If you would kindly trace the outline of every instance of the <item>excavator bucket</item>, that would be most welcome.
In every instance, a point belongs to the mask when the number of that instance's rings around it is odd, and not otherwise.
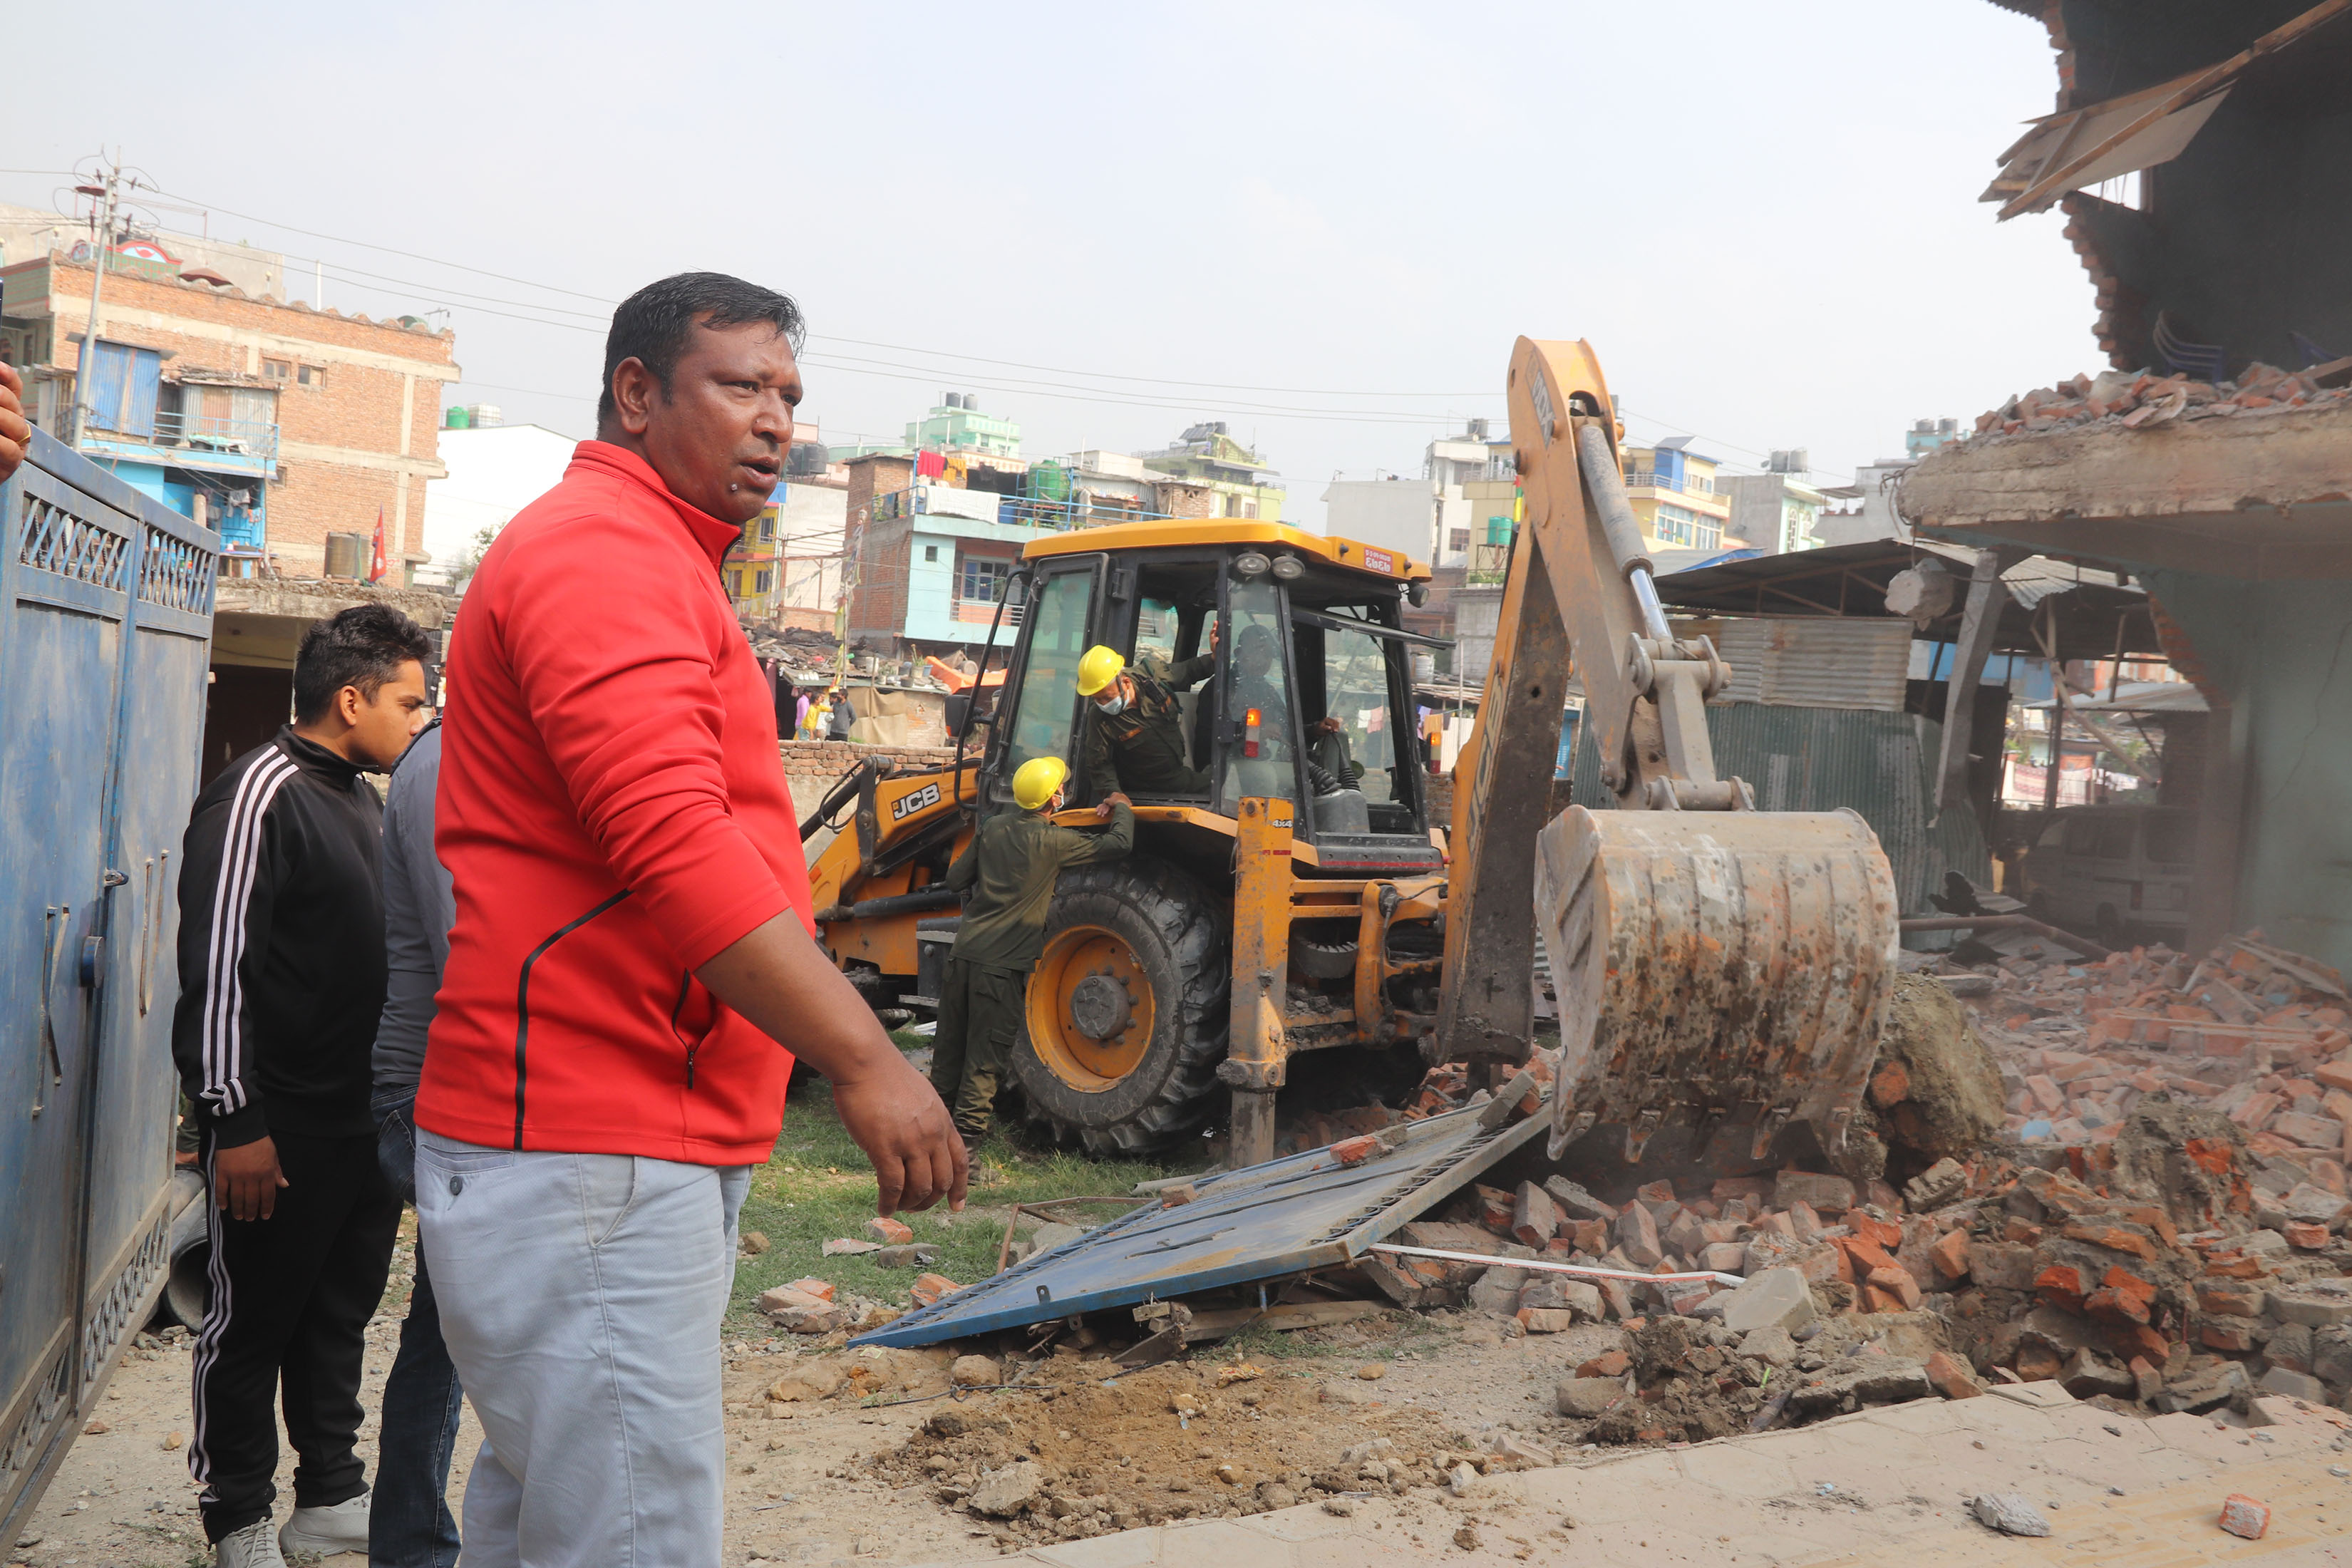
[[[1896,969],[1898,906],[1889,864],[1872,830],[1855,812],[1760,813],[1752,811],[1593,810],[1573,805],[1542,830],[1536,868],[1536,905],[1559,995],[1562,1045],[1549,1149],[1555,1160],[1595,1128],[1624,1128],[1625,1159],[1633,1163],[1661,1128],[1688,1124],[1696,1154],[1731,1128],[1746,1137],[1746,1156],[1762,1162],[1788,1121],[1810,1123],[1828,1153],[1841,1151],[1875,1057],[1882,1011]]]

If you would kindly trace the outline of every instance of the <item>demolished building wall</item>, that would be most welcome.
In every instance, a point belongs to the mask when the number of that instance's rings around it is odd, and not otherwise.
[[[2352,14],[2337,16],[2243,68],[2179,155],[2143,171],[2136,206],[2078,190],[2063,197],[2067,234],[2098,291],[2097,339],[2115,368],[2168,367],[2158,342],[2160,317],[2171,338],[2221,351],[2220,374],[2233,374],[2254,359],[2294,367],[2352,352],[2352,99],[2341,88],[2352,75]],[[2084,109],[2175,81],[2219,64],[2312,10],[2312,0],[2249,0],[2221,7],[2179,0],[2048,0],[2010,6],[2042,17],[2059,53],[2059,110]]]
[[[2204,910],[2205,924],[2193,928],[2191,947],[2205,931],[2261,927],[2283,944],[2342,967],[2352,958],[2352,597],[2342,580],[2249,583],[2200,574],[2163,570],[2146,574],[2152,595],[2193,642],[2211,689],[2228,694],[2209,719],[2206,781],[2210,790],[2219,769],[2222,796],[2216,804],[2235,840],[2235,900]],[[2200,885],[2219,891],[2222,879],[2208,877]]]

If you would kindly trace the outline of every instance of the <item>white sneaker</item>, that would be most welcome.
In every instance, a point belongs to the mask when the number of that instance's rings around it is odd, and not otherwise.
[[[372,1493],[363,1492],[357,1497],[330,1507],[297,1508],[277,1536],[278,1548],[288,1557],[305,1552],[329,1557],[341,1552],[367,1552],[368,1547]]]
[[[287,1568],[269,1519],[266,1517],[220,1540],[216,1545],[215,1568]]]

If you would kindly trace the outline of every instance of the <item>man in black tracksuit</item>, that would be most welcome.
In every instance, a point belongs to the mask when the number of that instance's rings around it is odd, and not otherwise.
[[[426,634],[390,606],[365,604],[310,628],[294,668],[295,722],[227,768],[199,795],[184,845],[173,1053],[197,1121],[213,1205],[208,1310],[195,1343],[191,1473],[205,1485],[199,1504],[221,1568],[276,1568],[287,1552],[365,1551],[369,1506],[362,1465],[355,1453],[364,1328],[381,1300],[402,1205],[379,1168],[371,1100],[371,1053],[387,984],[379,846],[381,799],[362,773],[390,768],[426,718]],[[293,1518],[272,1538],[278,1395],[281,1384],[288,1432],[298,1455]]]

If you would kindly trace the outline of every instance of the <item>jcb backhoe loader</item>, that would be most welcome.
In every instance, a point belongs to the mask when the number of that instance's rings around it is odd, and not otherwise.
[[[1097,1152],[1146,1152],[1195,1135],[1229,1100],[1233,1159],[1248,1163],[1272,1155],[1274,1097],[1301,1051],[1419,1047],[1423,1061],[1471,1059],[1489,1079],[1530,1055],[1537,931],[1551,943],[1564,1044],[1551,1145],[1622,1135],[1624,1158],[1638,1161],[1661,1129],[1692,1154],[1726,1134],[1758,1162],[1793,1122],[1838,1145],[1870,1068],[1895,947],[1896,907],[1885,857],[1854,814],[1759,814],[1744,784],[1715,776],[1702,708],[1727,676],[1710,644],[1675,638],[1660,608],[1621,479],[1606,385],[1586,344],[1520,341],[1510,368],[1511,426],[1527,511],[1511,556],[1496,645],[1475,732],[1459,763],[1450,822],[1433,822],[1414,701],[1403,602],[1420,602],[1429,569],[1385,549],[1251,521],[1138,521],[1048,535],[1026,545],[1017,580],[1019,635],[992,712],[971,711],[952,768],[854,770],[803,828],[842,828],[811,866],[824,942],[877,1006],[930,1002],[955,921],[943,874],[981,814],[1011,809],[1009,780],[1024,761],[1055,754],[1073,766],[1070,826],[1095,820],[1084,762],[1093,707],[1076,692],[1076,661],[1095,643],[1178,662],[1214,647],[1214,673],[1181,698],[1199,795],[1135,797],[1138,842],[1130,858],[1064,875],[1010,1075],[1031,1122]],[[1575,669],[1612,798],[1546,820],[1567,684]]]

